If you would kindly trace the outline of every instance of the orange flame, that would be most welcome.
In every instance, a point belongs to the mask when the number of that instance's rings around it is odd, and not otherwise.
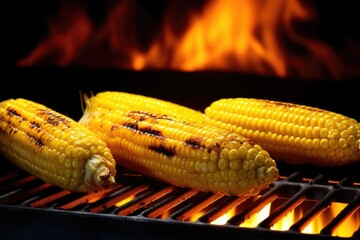
[[[316,15],[310,6],[304,5],[301,0],[279,0],[275,1],[251,0],[218,0],[206,1],[202,11],[193,12],[180,16],[186,18],[189,23],[185,30],[179,30],[172,21],[179,14],[173,10],[166,13],[162,24],[150,43],[142,41],[136,28],[136,5],[133,1],[123,0],[110,7],[105,24],[99,28],[95,28],[84,9],[64,4],[57,19],[50,24],[50,36],[39,44],[27,57],[19,60],[18,66],[27,66],[51,61],[56,65],[62,66],[75,65],[130,68],[135,70],[152,69],[167,69],[187,71],[206,70],[211,69],[237,71],[285,77],[293,75],[305,78],[320,78],[329,75],[334,78],[340,78],[347,74],[359,73],[359,69],[350,67],[336,51],[314,36],[308,37],[298,31],[294,25],[308,23],[315,19]]]
[[[329,208],[328,208],[322,213],[316,216],[305,228],[301,230],[301,233],[314,234],[319,234],[322,229],[346,206],[346,204],[337,202],[333,202]],[[360,224],[360,213],[359,209],[356,211],[337,227],[331,235],[341,237],[351,237],[354,232],[359,228]],[[288,231],[293,224],[304,216],[304,205],[298,205],[300,206],[292,210],[273,225],[270,229],[278,231]],[[268,203],[258,212],[254,214],[240,224],[240,227],[252,228],[256,227],[265,219],[270,216],[272,203]],[[229,219],[235,215],[235,210],[231,209],[230,211],[217,219],[210,223],[220,225],[225,224]]]

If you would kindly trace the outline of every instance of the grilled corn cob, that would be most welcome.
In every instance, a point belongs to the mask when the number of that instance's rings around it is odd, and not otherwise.
[[[140,111],[109,110],[98,107],[94,109],[89,104],[79,122],[95,132],[99,137],[105,141],[111,150],[118,165],[140,173],[174,185],[205,191],[234,195],[253,195],[278,178],[278,170],[275,162],[266,151],[250,140],[219,128],[202,125],[179,118],[171,117],[170,115]],[[89,100],[88,104],[93,103]]]
[[[107,91],[98,93],[90,98],[90,100],[84,95],[85,102],[91,101],[88,105],[95,109],[95,108],[99,107],[110,110],[114,109],[131,110],[144,111],[148,111],[154,113],[163,114],[167,114],[171,115],[175,117],[180,117],[186,120],[197,121],[203,121],[205,116],[202,112],[171,102],[155,98],[137,94],[124,92],[112,91]]]
[[[234,99],[221,99],[212,103],[210,106],[205,109],[205,114],[211,119],[209,123],[235,132],[255,141],[270,153],[273,158],[295,164],[309,164],[323,166],[342,166],[360,160],[360,125],[355,119],[333,112],[322,109],[297,104],[275,101],[259,99],[238,98]]]
[[[103,141],[87,128],[68,117],[54,111],[40,104],[24,99],[11,99],[0,102],[0,153],[7,159],[15,165],[47,182],[71,191],[85,192],[89,192],[102,189],[110,186],[115,183],[114,177],[116,172],[115,166],[115,162],[109,149]]]

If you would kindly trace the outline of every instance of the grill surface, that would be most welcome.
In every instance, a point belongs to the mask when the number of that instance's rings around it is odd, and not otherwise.
[[[359,239],[360,229],[355,230],[349,238],[331,236],[332,232],[346,219],[353,215],[360,216],[360,177],[358,173],[359,164],[337,169],[298,167],[279,164],[281,178],[256,196],[247,198],[226,196],[194,191],[170,185],[121,169],[118,178],[119,185],[110,191],[91,194],[71,193],[50,185],[14,167],[0,157],[0,206],[1,218],[0,231],[10,238],[22,238],[26,236],[36,239],[40,237],[49,237],[53,239],[97,237],[105,239],[113,237],[126,239],[133,238],[179,239],[198,236],[205,237],[224,237],[228,239],[246,237],[253,239],[279,238],[284,239]],[[239,75],[205,74],[143,73],[100,71],[88,73],[74,69],[65,71],[50,69],[17,69],[11,72],[15,80],[10,82],[10,90],[0,90],[1,98],[24,97],[41,102],[76,119],[81,115],[79,91],[96,92],[109,89],[141,93],[177,102],[201,110],[211,101],[222,97],[235,96],[248,96],[279,99],[286,101],[294,101],[338,111],[358,119],[358,113],[348,103],[355,100],[356,96],[352,81],[336,83],[330,81],[308,82],[294,80],[270,79]],[[300,231],[312,220],[325,211],[332,203],[341,203],[345,205],[342,211],[328,221],[319,234],[304,234]],[[271,230],[272,225],[300,206],[307,211],[286,231]],[[270,215],[254,227],[244,227],[240,224],[271,202]],[[228,212],[232,212],[232,216],[220,225],[210,224]],[[169,84],[169,79],[182,83],[175,89]],[[47,92],[39,88],[44,86],[49,86]],[[337,95],[332,95],[334,91],[339,91]],[[206,83],[201,81],[207,77]],[[238,82],[238,78],[245,79]]]
[[[2,173],[0,177],[0,210],[2,214],[2,232],[7,232],[8,236],[19,236],[19,229],[36,233],[36,228],[41,228],[42,234],[51,234],[54,229],[66,231],[60,236],[78,234],[81,229],[86,227],[85,235],[94,233],[122,237],[128,235],[136,238],[156,229],[160,232],[148,236],[165,236],[172,233],[169,229],[180,231],[190,229],[200,234],[204,228],[219,236],[223,233],[229,237],[251,236],[260,239],[266,239],[269,234],[287,239],[355,239],[359,237],[360,230],[355,231],[350,238],[332,237],[331,234],[342,221],[354,214],[359,216],[360,200],[360,179],[351,171],[359,166],[351,166],[340,171],[349,177],[341,177],[338,171],[335,173],[329,170],[324,174],[317,174],[315,170],[310,172],[300,168],[298,171],[293,171],[286,177],[282,177],[268,188],[263,190],[258,196],[250,197],[237,197],[206,193],[177,187],[160,182],[132,173],[122,171],[119,176],[119,185],[109,191],[90,194],[72,193],[50,185],[8,164],[2,164]],[[333,202],[337,202],[346,204],[345,208],[325,225],[319,234],[301,234],[301,230],[311,220],[327,209]],[[307,206],[307,211],[301,218],[286,231],[279,231],[269,229],[273,224],[300,205]],[[257,212],[272,201],[270,215],[253,228],[239,227],[242,222]],[[234,216],[230,217],[224,225],[217,226],[209,224],[229,211],[233,211]],[[279,165],[281,172],[289,171],[289,166]],[[143,232],[139,235],[135,227],[141,227]],[[118,232],[108,229],[118,226]],[[179,237],[186,233],[181,232],[179,236],[175,233],[175,237]],[[29,223],[31,228],[25,229]],[[93,224],[95,228],[87,228]],[[75,232],[69,231],[72,227]],[[132,227],[134,231],[128,232]],[[56,218],[60,222],[54,222]]]

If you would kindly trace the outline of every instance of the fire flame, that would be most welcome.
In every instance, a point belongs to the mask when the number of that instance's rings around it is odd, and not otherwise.
[[[323,213],[316,216],[305,228],[301,230],[301,233],[314,234],[319,234],[322,229],[346,206],[346,204],[337,202],[333,202],[330,207],[326,209]],[[339,226],[335,230],[332,234],[332,236],[345,237],[351,237],[354,232],[359,228],[360,224],[360,213],[359,208],[356,212],[349,217]],[[270,229],[280,231],[287,231],[298,220],[303,217],[304,213],[304,206],[300,205],[299,207],[295,208],[273,225]],[[256,227],[265,219],[270,216],[272,208],[272,203],[268,203],[265,207],[240,224],[240,227],[252,228]],[[230,211],[217,219],[211,222],[211,224],[216,224],[221,225],[226,223],[229,219],[235,215],[235,210],[231,209]]]
[[[310,34],[302,34],[296,26],[310,22],[316,19],[316,14],[310,6],[306,5],[300,0],[279,0],[275,1],[251,0],[218,0],[206,1],[201,11],[187,11],[181,16],[173,0],[168,5],[170,10],[165,12],[163,21],[160,25],[159,29],[144,37],[140,33],[153,25],[136,27],[137,15],[147,15],[131,0],[122,0],[109,7],[106,20],[102,26],[96,27],[91,18],[85,9],[65,2],[55,19],[49,22],[49,34],[48,38],[40,42],[30,54],[18,61],[18,66],[29,66],[39,64],[53,64],[59,66],[118,67],[136,70],[151,69],[166,69],[186,71],[213,70],[225,70],[245,72],[283,77],[295,76],[305,78],[313,78],[332,77],[338,79],[350,74],[360,73],[358,69],[350,66],[344,60],[342,56],[316,36],[304,37]],[[186,27],[179,28],[179,22]],[[178,18],[186,19],[181,22]]]

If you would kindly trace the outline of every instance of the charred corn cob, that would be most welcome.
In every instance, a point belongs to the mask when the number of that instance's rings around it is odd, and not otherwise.
[[[136,111],[110,110],[88,106],[79,122],[95,132],[99,137],[105,141],[111,150],[118,165],[165,182],[175,185],[205,191],[236,195],[253,195],[278,178],[278,170],[275,162],[266,151],[250,140],[221,129],[198,124],[164,114]]]
[[[209,123],[235,132],[253,140],[259,144],[270,153],[273,158],[295,164],[310,164],[324,166],[339,166],[351,163],[360,160],[360,125],[355,119],[333,112],[322,109],[296,104],[260,99],[237,98],[235,99],[221,99],[212,103],[210,106],[205,109],[205,114],[211,119]]]
[[[103,141],[87,128],[70,118],[40,104],[24,99],[11,99],[0,102],[0,153],[7,159],[15,165],[49,183],[71,191],[85,192],[89,192],[102,189],[110,186],[115,183],[114,177],[116,172],[115,166],[115,162],[109,149]]]
[[[148,111],[154,113],[171,115],[176,117],[180,117],[186,120],[197,121],[202,121],[206,117],[202,112],[171,102],[155,98],[137,94],[124,92],[112,91],[106,91],[98,93],[90,98],[90,101],[85,95],[85,102],[91,101],[88,105],[95,109],[95,108],[99,107],[110,110],[114,109],[131,110],[144,111]]]

